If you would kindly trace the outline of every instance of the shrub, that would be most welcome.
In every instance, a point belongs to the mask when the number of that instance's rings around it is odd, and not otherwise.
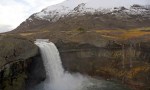
[[[85,29],[80,27],[79,29],[78,27],[78,31],[82,32],[86,32],[86,30]]]

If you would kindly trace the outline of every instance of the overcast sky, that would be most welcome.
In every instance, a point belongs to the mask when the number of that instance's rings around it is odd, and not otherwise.
[[[42,10],[42,9],[47,7],[48,6],[59,3],[64,1],[66,0],[0,0],[0,32],[3,32],[14,29],[15,28],[22,22],[26,19],[32,14],[36,12],[38,12]],[[150,3],[150,0],[126,0],[124,1],[129,1],[129,3],[132,2],[141,2],[142,4],[145,3]],[[105,0],[109,2],[113,0]],[[122,1],[120,0],[118,0],[120,1]],[[123,1],[125,0],[122,0]]]
[[[15,28],[22,22],[32,14],[36,12],[38,12],[42,10],[42,9],[47,7],[48,6],[59,3],[64,1],[66,0],[0,0],[0,32],[3,32],[14,29]]]

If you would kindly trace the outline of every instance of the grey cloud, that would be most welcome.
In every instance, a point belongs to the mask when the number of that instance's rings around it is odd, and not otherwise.
[[[12,30],[12,27],[9,25],[0,25],[0,33],[10,31]]]

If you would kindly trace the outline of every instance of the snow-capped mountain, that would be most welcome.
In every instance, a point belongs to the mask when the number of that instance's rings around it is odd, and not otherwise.
[[[140,5],[132,3],[128,4],[124,3],[118,4],[116,2],[110,3],[109,4],[108,0],[106,5],[106,0],[67,0],[59,4],[50,6],[44,9],[40,12],[34,14],[30,17],[24,22],[21,25],[23,24],[25,26],[23,26],[24,28],[31,27],[33,28],[35,26],[42,25],[42,26],[48,23],[50,24],[58,21],[65,18],[77,17],[87,15],[99,15],[100,18],[102,13],[104,15],[109,15],[115,17],[115,18],[119,18],[126,19],[133,18],[133,16],[138,16],[138,17],[143,19],[140,20],[145,20],[144,18],[150,20],[150,6],[148,5]],[[20,30],[20,27],[16,28],[18,29],[19,28]],[[21,29],[23,29],[22,26]],[[109,0],[111,1],[113,0]],[[137,17],[136,19],[138,19]]]
[[[48,7],[45,9],[44,9],[40,12],[36,14],[35,15],[36,18],[41,19],[52,21],[57,21],[58,19],[67,15],[69,16],[70,15],[77,15],[75,14],[83,15],[85,13],[90,12],[92,13],[97,12],[108,13],[112,12],[112,13],[118,9],[118,11],[120,11],[119,9],[121,9],[124,13],[133,14],[141,14],[145,15],[150,13],[149,12],[150,10],[146,7],[138,5],[134,5],[130,7],[126,5],[127,9],[123,9],[121,6],[121,8],[115,8],[115,10],[113,6],[111,6],[109,7],[104,5],[103,5],[102,1],[104,0],[93,0],[95,1],[91,0],[68,0],[64,2],[59,4]],[[115,5],[117,6],[119,7],[119,5]],[[107,7],[107,10],[105,10],[106,8]],[[149,16],[150,16],[150,15],[146,15]]]

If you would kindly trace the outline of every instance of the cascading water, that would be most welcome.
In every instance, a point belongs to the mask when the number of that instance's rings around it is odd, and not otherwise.
[[[62,65],[61,58],[60,60],[59,52],[56,47],[53,43],[46,40],[38,40],[34,43],[40,48],[40,50],[43,60],[46,71],[46,80],[44,82],[33,88],[30,90],[130,90],[128,89],[123,87],[119,84],[118,84],[111,82],[103,80],[99,80],[95,79],[85,76],[84,76],[80,74],[71,74],[65,71]]]
[[[59,53],[55,45],[51,42],[47,43],[49,42],[36,42],[35,44],[39,47],[42,55],[43,61],[44,59],[44,64],[46,71],[46,75],[47,77],[43,85],[45,85],[42,87],[46,90],[82,90],[83,82],[87,81],[88,80],[79,74],[76,74],[72,75],[66,72],[64,72],[59,54]]]

